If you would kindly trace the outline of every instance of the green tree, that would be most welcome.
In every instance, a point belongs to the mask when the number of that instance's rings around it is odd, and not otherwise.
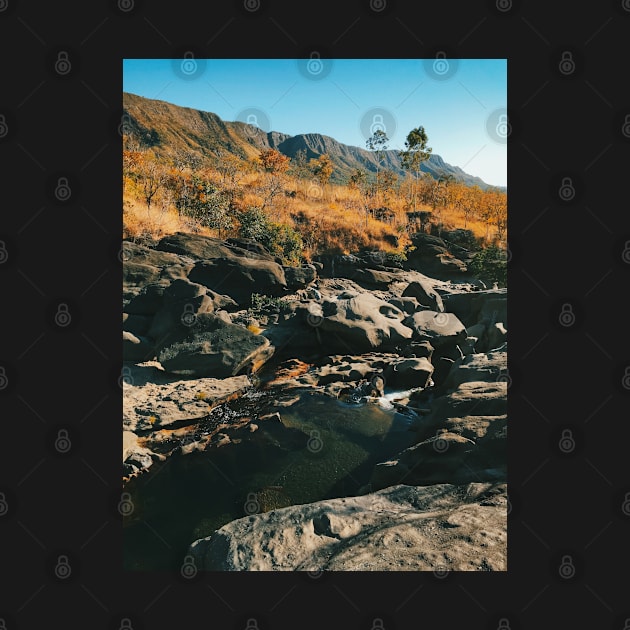
[[[428,137],[423,126],[419,126],[408,133],[405,143],[405,150],[399,151],[399,155],[404,169],[415,174],[416,184],[419,176],[421,165],[424,161],[428,160],[432,152],[432,148],[427,147]],[[414,185],[413,196],[413,210],[416,211],[416,189]]]
[[[373,195],[375,187],[368,177],[367,173],[362,169],[357,168],[350,177],[348,183],[349,187],[359,192],[361,196],[363,210],[365,217],[365,225],[367,229],[370,209],[370,200]]]
[[[385,152],[388,148],[387,143],[389,139],[383,130],[377,129],[370,138],[367,139],[366,144],[366,148],[374,153],[376,160],[376,192],[377,202],[378,204],[378,199],[380,187],[380,181],[379,177],[380,171],[380,165],[384,156]]]
[[[313,173],[323,187],[328,183],[333,172],[333,164],[331,158],[326,154],[322,154],[316,160],[312,160]]]

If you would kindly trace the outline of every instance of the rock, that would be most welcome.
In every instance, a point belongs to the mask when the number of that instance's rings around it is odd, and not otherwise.
[[[444,570],[451,571],[505,571],[507,559],[507,484],[471,483],[464,485],[438,484],[427,487],[400,485],[362,496],[327,500],[304,505],[296,505],[242,518],[225,525],[208,537],[195,541],[186,552],[193,557],[198,569],[209,571],[302,571],[315,570],[338,571],[386,571],[397,570],[420,571]]]
[[[490,325],[497,323],[503,323],[507,328],[507,294],[506,296],[503,290],[499,297],[497,297],[486,295],[478,315],[478,321]],[[495,295],[502,290],[492,290]]]
[[[446,279],[466,273],[467,268],[465,263],[451,254],[445,242],[439,238],[419,231],[411,237],[415,249],[408,253],[405,267],[416,270],[430,277],[440,279]]]
[[[369,293],[344,292],[335,299],[324,299],[321,304],[321,331],[327,334],[326,343],[329,349],[350,349],[356,353],[395,345],[411,338],[413,332],[401,322],[404,315],[399,309]]]
[[[160,273],[160,281],[164,280],[170,282],[181,279],[186,279],[190,271],[195,264],[191,261],[190,263],[182,264],[174,264],[163,268]]]
[[[247,258],[255,260],[275,261],[274,257],[261,245],[257,242],[245,239],[228,239],[227,241],[197,234],[179,232],[162,238],[156,246],[156,250],[183,255],[195,261],[222,259],[232,259]]]
[[[157,431],[165,427],[189,425],[205,417],[214,406],[248,390],[251,386],[249,378],[245,375],[220,379],[206,378],[187,380],[166,373],[152,366],[132,366],[130,370],[129,377],[123,384],[123,427],[125,431],[142,432]]]
[[[135,363],[145,362],[151,360],[155,357],[156,353],[155,349],[152,343],[148,338],[135,335],[128,331],[123,331],[123,361],[127,361]]]
[[[161,307],[155,314],[148,332],[149,336],[159,342],[175,328],[181,325],[188,326],[194,322],[199,314],[212,312],[214,308],[214,302],[206,293],[206,288],[201,285],[193,283],[186,279],[177,279],[164,289]]]
[[[148,332],[152,319],[150,316],[125,313],[123,313],[123,330],[132,333],[137,336],[146,336]]]
[[[193,282],[201,284],[214,291],[226,294],[242,307],[251,305],[251,296],[255,293],[273,296],[284,294],[286,287],[286,281],[283,268],[271,260],[244,258],[219,258],[209,261],[202,261],[195,264],[188,277]]]
[[[138,294],[129,301],[125,308],[125,312],[131,314],[148,315],[153,316],[162,306],[163,296],[167,283],[158,284],[157,282],[144,286]]]
[[[442,385],[447,378],[456,360],[443,356],[435,356],[431,359],[434,366],[434,371],[432,377],[433,382],[438,387]]]
[[[455,345],[465,340],[468,335],[466,329],[460,320],[456,316],[451,313],[440,313],[433,311],[422,311],[413,314],[405,319],[403,323],[412,330],[414,339],[430,341],[431,345],[437,349],[443,346]]]
[[[128,241],[123,241],[122,246],[122,255],[125,266],[129,264],[144,264],[163,269],[171,266],[188,264],[190,260],[181,256],[156,249]]]
[[[414,281],[409,284],[402,294],[402,297],[414,297],[421,306],[428,307],[430,310],[438,312],[443,312],[444,308],[441,296],[436,292],[429,282],[425,281]]]
[[[273,352],[268,339],[262,336],[253,334],[245,328],[229,323],[211,313],[202,313],[197,315],[193,324],[189,326],[179,325],[166,335],[157,345],[158,359],[166,371],[190,376],[223,378],[236,375],[253,366],[255,370],[268,359]]]
[[[369,269],[357,269],[352,272],[351,278],[359,285],[366,288],[376,288],[385,290],[394,282],[399,281],[399,275],[394,272],[389,272],[381,270]]]
[[[460,484],[475,481],[488,481],[479,476],[479,471],[474,470],[467,464],[466,460],[476,447],[474,440],[444,430],[443,432],[404,450],[393,460],[378,464],[374,468],[370,482],[371,488],[377,490],[402,483],[410,485],[426,485],[436,483],[451,483]]]
[[[449,418],[472,416],[502,416],[507,414],[507,383],[501,380],[486,382],[482,381],[464,382],[450,393],[435,398],[431,406],[431,413],[423,417],[416,427],[420,439],[425,439],[435,434],[436,431],[444,427]],[[413,394],[410,400],[414,400]]]
[[[495,352],[473,354],[468,356],[461,360],[456,362],[447,379],[444,383],[444,389],[448,391],[453,391],[464,383],[477,381],[496,382],[500,376],[507,374],[507,351],[493,351]]]
[[[493,289],[484,291],[467,291],[442,295],[445,311],[455,314],[467,327],[484,321],[488,325],[494,316],[494,322],[500,321],[507,325],[507,289]]]
[[[488,351],[497,348],[507,341],[507,330],[502,322],[497,322],[489,326],[487,333],[487,341]]]
[[[299,267],[283,266],[287,289],[294,291],[305,288],[317,279],[317,273],[314,265],[303,265]]]
[[[403,388],[401,389],[420,387],[426,387],[430,379],[433,372],[433,366],[427,358],[407,358],[397,360],[389,364],[385,372],[386,385],[390,388]]]
[[[424,309],[414,297],[400,297],[398,298],[392,298],[386,301],[395,306],[405,313],[412,314],[420,310]]]
[[[412,341],[404,346],[402,349],[402,356],[416,358],[425,357],[431,361],[434,350],[433,347],[429,341]]]
[[[132,262],[126,262],[123,266],[123,287],[128,288],[131,286],[142,287],[159,280],[161,270],[156,266]]]

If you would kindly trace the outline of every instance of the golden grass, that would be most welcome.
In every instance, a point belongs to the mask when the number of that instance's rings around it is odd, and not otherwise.
[[[285,183],[285,191],[295,191],[293,196],[281,193],[274,198],[272,206],[265,208],[273,221],[289,224],[301,234],[304,242],[304,255],[307,261],[316,253],[352,253],[364,248],[392,252],[403,252],[405,247],[411,244],[405,202],[402,196],[392,195],[382,198],[379,204],[394,211],[394,219],[390,224],[366,215],[359,192],[347,186],[331,184],[321,186],[314,180],[299,179],[288,176]],[[132,179],[126,178],[123,205],[123,238],[149,237],[155,239],[178,231],[193,232],[211,236],[219,236],[216,231],[200,226],[187,217],[180,217],[171,200],[157,195],[148,211],[140,190]],[[445,229],[464,228],[471,230],[475,236],[484,239],[487,233],[486,223],[472,216],[466,221],[463,213],[452,207],[445,207],[433,212],[433,221],[439,220]],[[262,207],[264,201],[257,187],[263,176],[259,173],[244,173],[240,178],[242,195],[234,201],[236,213],[252,206]],[[219,176],[217,172],[207,171],[203,173],[218,184]],[[496,237],[496,230],[491,226],[487,241],[492,242]],[[431,212],[431,207],[419,203],[416,210]],[[236,236],[235,232],[223,236]]]

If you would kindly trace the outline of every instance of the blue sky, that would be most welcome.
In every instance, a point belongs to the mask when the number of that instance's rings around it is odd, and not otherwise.
[[[383,128],[389,137],[388,149],[402,149],[408,132],[415,127],[424,126],[429,139],[428,145],[447,162],[481,178],[490,185],[507,186],[506,110],[507,106],[507,61],[503,59],[326,59],[318,60],[314,54],[313,59],[197,59],[179,60],[129,59],[123,61],[123,91],[213,113],[228,121],[256,122],[265,131],[273,130],[293,135],[304,133],[319,133],[330,136],[344,143],[364,148],[370,129]]]

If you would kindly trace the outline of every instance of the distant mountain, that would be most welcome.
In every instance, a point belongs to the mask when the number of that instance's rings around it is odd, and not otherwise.
[[[227,122],[212,113],[174,105],[163,101],[151,99],[128,93],[123,93],[123,106],[126,128],[154,150],[157,155],[166,156],[182,150],[198,154],[203,159],[209,158],[222,149],[245,159],[257,156],[261,150],[273,148],[293,159],[301,149],[306,152],[307,159],[316,158],[325,153],[330,157],[335,168],[331,181],[344,184],[357,167],[374,172],[378,169],[374,154],[366,149],[341,143],[331,137],[316,133],[301,134],[293,136],[275,131],[266,132],[253,125],[241,122]],[[478,177],[466,173],[459,167],[448,164],[437,154],[432,154],[428,160],[422,164],[421,170],[437,178],[442,175],[451,175],[457,180],[471,186],[476,185],[485,190],[491,186]],[[389,150],[384,152],[381,168],[389,169],[401,176],[405,174],[397,151]]]

